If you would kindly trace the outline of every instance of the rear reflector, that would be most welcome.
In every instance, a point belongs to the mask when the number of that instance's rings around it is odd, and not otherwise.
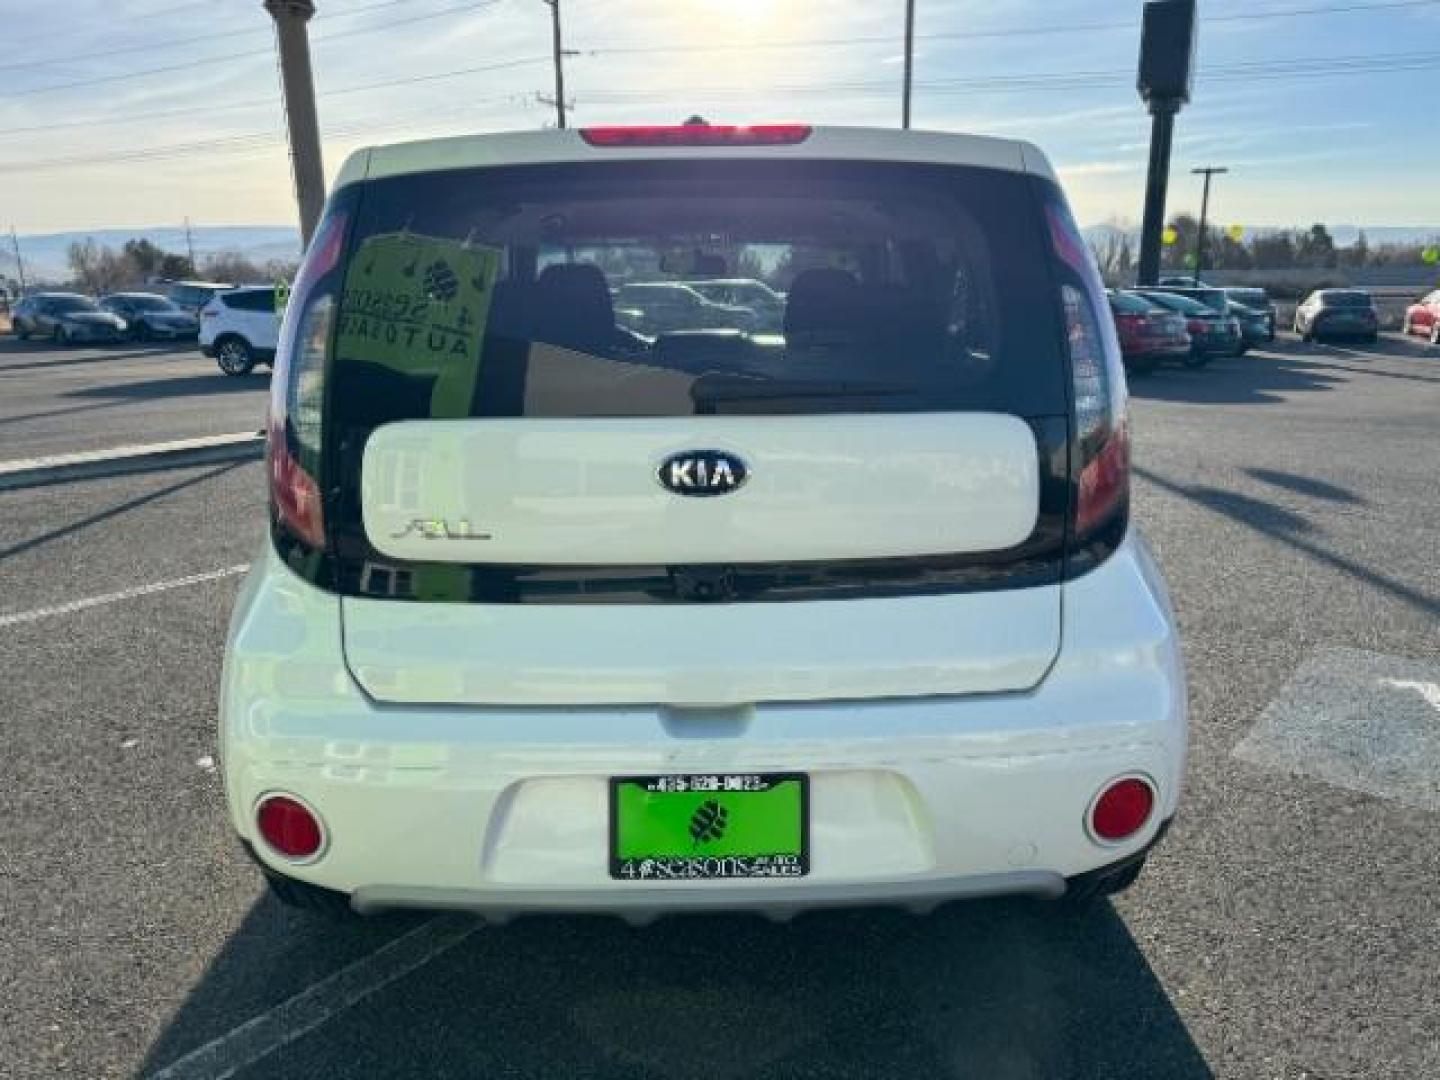
[[[1154,804],[1154,791],[1148,783],[1136,777],[1130,777],[1115,782],[1105,789],[1095,801],[1091,814],[1091,830],[1098,839],[1108,842],[1122,841],[1140,831],[1149,820]]]
[[[751,126],[688,124],[671,126],[622,126],[592,127],[581,129],[582,138],[592,146],[610,148],[671,146],[719,146],[794,145],[805,141],[813,131],[809,125],[789,124],[756,125]]]
[[[307,860],[317,855],[323,846],[324,834],[318,818],[298,800],[284,795],[275,795],[264,798],[257,808],[257,825],[259,833],[269,847],[284,858],[292,860]]]

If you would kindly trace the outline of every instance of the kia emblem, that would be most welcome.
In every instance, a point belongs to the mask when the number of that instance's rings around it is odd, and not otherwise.
[[[744,462],[733,454],[716,450],[692,450],[669,455],[661,463],[656,474],[660,485],[675,494],[690,496],[711,496],[727,494],[740,488],[747,480],[749,472]]]

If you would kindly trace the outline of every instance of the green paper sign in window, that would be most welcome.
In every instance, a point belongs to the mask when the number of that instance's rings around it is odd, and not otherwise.
[[[344,284],[337,341],[338,353],[348,361],[372,362],[405,375],[433,376],[435,380],[431,403],[431,418],[463,418],[469,416],[479,373],[483,339],[502,253],[498,249],[406,233],[391,233],[368,237],[351,259]]]

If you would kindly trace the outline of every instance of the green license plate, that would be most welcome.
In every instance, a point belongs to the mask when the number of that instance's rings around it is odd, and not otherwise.
[[[677,774],[612,778],[610,785],[610,874],[617,879],[650,882],[712,879],[800,877],[809,872],[808,777],[798,773],[759,774]]]

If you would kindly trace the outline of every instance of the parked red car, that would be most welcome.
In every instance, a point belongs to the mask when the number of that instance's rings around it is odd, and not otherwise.
[[[1190,358],[1192,343],[1184,316],[1171,311],[1136,294],[1120,290],[1110,290],[1107,295],[1114,318],[1126,368],[1138,374],[1150,371],[1159,363],[1169,360],[1184,362]]]
[[[1403,331],[1406,335],[1417,334],[1428,337],[1431,344],[1440,345],[1440,288],[1408,307],[1404,316]]]

